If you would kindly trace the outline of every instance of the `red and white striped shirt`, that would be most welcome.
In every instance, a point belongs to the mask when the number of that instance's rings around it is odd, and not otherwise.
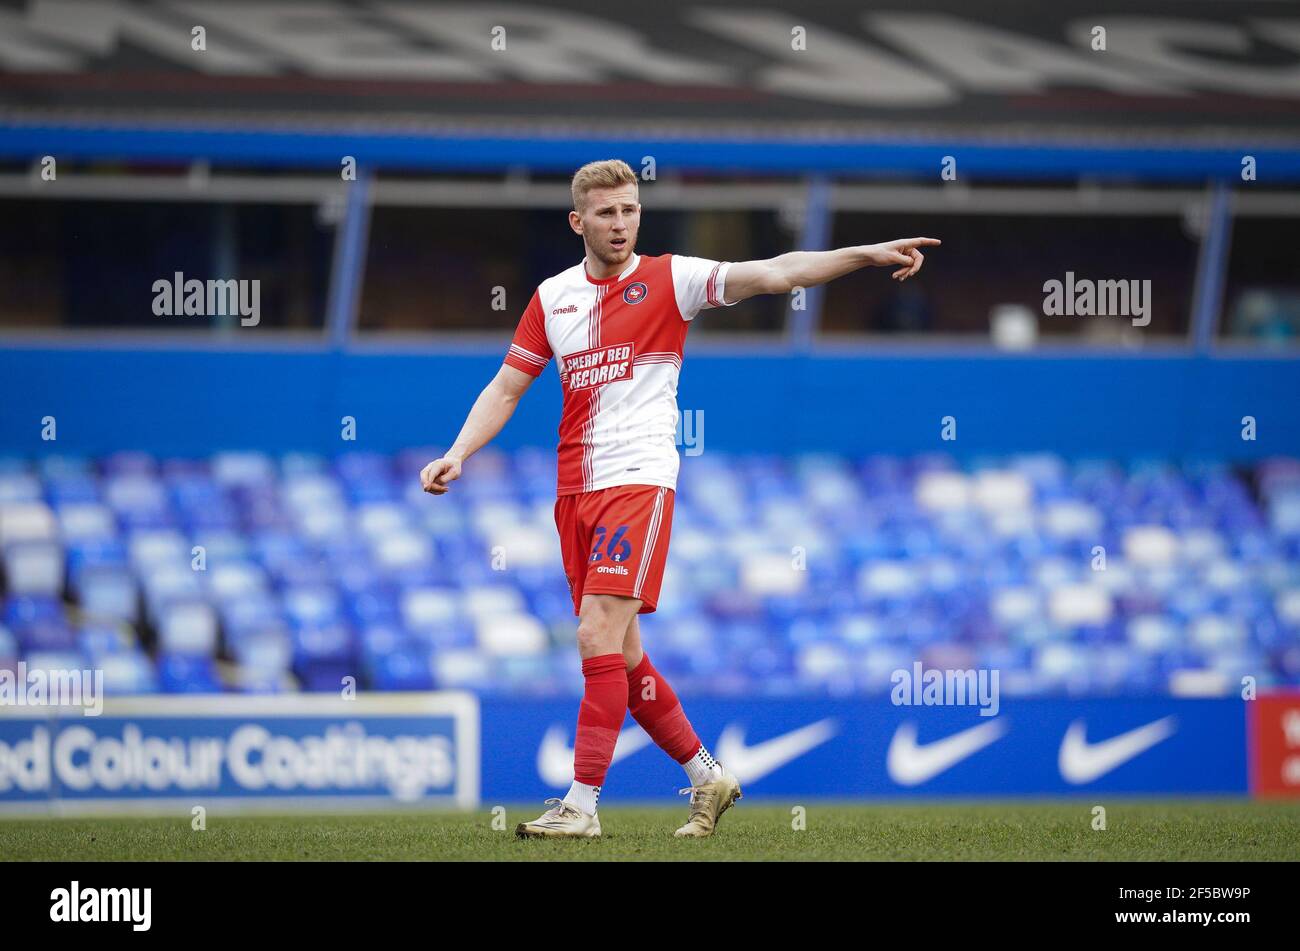
[[[596,281],[587,274],[584,261],[542,282],[526,308],[504,362],[536,377],[555,356],[563,393],[558,452],[558,495],[577,494],[625,484],[659,485],[674,489],[680,460],[676,451],[677,386],[687,328],[700,309],[724,305],[724,286],[730,263],[677,255],[634,256],[625,270],[616,277]]]

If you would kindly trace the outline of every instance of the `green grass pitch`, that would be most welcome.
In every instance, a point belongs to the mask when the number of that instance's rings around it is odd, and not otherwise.
[[[517,840],[514,825],[541,812],[537,805],[507,807],[502,832],[488,809],[472,813],[401,813],[337,816],[209,816],[206,831],[192,831],[188,813],[177,818],[9,819],[0,821],[0,861],[201,860],[556,861],[703,860],[1300,860],[1300,803],[1229,801],[1099,801],[1066,802],[879,804],[806,803],[802,830],[794,806],[740,802],[723,817],[717,834],[708,840],[675,840],[671,833],[686,817],[683,807],[602,807],[603,839],[582,841]],[[1092,809],[1098,803],[1106,808],[1106,830],[1094,830]]]

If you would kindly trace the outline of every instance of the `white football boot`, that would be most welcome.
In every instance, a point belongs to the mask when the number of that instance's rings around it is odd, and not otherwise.
[[[680,794],[691,794],[690,815],[687,823],[675,831],[675,837],[708,837],[714,833],[718,819],[734,802],[742,797],[742,791],[737,778],[723,767],[723,776],[702,785],[680,790]]]
[[[591,838],[600,837],[601,829],[598,816],[587,814],[559,798],[545,799],[545,804],[555,804],[537,819],[530,822],[520,823],[515,830],[517,836],[521,838],[544,837],[571,838]]]

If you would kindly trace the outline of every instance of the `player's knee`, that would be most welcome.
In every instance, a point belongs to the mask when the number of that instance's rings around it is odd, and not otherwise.
[[[580,654],[586,657],[621,651],[620,638],[611,625],[603,623],[599,620],[583,618],[579,624],[577,632],[577,642]]]

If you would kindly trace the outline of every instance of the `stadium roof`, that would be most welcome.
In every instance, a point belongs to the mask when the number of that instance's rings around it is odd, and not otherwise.
[[[926,164],[943,148],[970,148],[985,171],[1012,174],[1038,165],[1039,149],[1073,156],[1047,169],[1106,172],[1111,166],[1143,173],[1237,174],[1243,152],[1269,154],[1260,169],[1295,177],[1300,141],[1300,16],[1281,3],[1142,0],[1032,4],[928,0],[863,7],[860,3],[776,4],[756,10],[737,2],[625,4],[616,8],[587,0],[501,6],[486,4],[219,2],[79,4],[50,0],[23,5],[0,1],[0,155],[30,156],[34,130],[75,153],[127,157],[291,161],[294,145],[335,156],[344,144],[380,163],[417,166],[566,165],[574,147],[609,141],[634,144],[707,143],[693,158],[735,167],[785,168],[785,160],[747,153],[752,145],[794,148],[789,165],[832,170],[913,171],[907,149],[922,148]],[[502,151],[538,139],[530,154]]]

